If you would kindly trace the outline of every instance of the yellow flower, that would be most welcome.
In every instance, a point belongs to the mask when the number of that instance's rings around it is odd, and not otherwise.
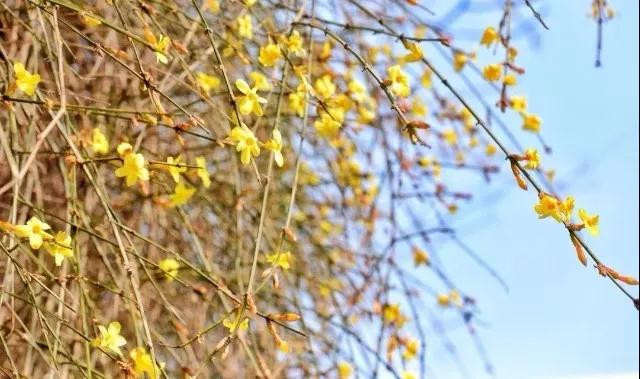
[[[460,72],[468,62],[469,58],[466,54],[458,52],[454,54],[453,62],[454,68],[456,72]]]
[[[509,104],[514,111],[522,112],[526,111],[527,105],[527,101],[525,96],[511,96],[509,100]]]
[[[424,88],[428,89],[431,88],[432,84],[432,74],[431,70],[427,70],[429,69],[425,70],[421,77],[421,84],[422,84]]]
[[[261,73],[256,71],[252,71],[248,76],[252,82],[254,87],[261,91],[267,91],[271,89],[272,87],[266,76]]]
[[[171,40],[167,37],[161,34],[159,39],[154,45],[155,54],[158,62],[165,64],[169,63],[168,62],[168,57],[166,54],[170,44]]]
[[[536,133],[540,131],[542,121],[540,117],[536,115],[523,112],[522,114],[523,120],[523,129],[526,130]]]
[[[561,219],[566,222],[570,220],[571,218],[575,203],[575,201],[573,197],[572,196],[568,196],[565,200],[559,203],[560,215]]]
[[[250,14],[249,15],[248,13],[243,16],[242,16],[237,19],[238,33],[239,36],[248,39],[252,39],[253,35],[252,28],[252,22]]]
[[[500,79],[502,71],[502,66],[499,64],[489,64],[483,68],[483,75],[485,79],[489,81],[494,82]]]
[[[49,242],[44,242],[44,247],[47,251],[50,254],[54,257],[56,266],[61,266],[64,258],[68,258],[73,257],[73,250],[71,246],[72,239],[67,233],[62,231],[58,231],[54,237],[53,241]]]
[[[241,153],[241,161],[243,165],[247,165],[250,162],[251,156],[257,157],[260,153],[260,148],[257,139],[252,131],[243,123],[241,127],[234,127],[231,131],[229,137],[236,147],[236,150]]]
[[[272,133],[273,135],[271,139],[267,141],[264,145],[265,149],[274,152],[274,159],[278,167],[282,167],[284,163],[282,152],[281,153],[282,147],[282,137],[280,132],[278,129],[274,129]]]
[[[405,349],[403,353],[403,359],[408,361],[412,359],[416,356],[419,349],[419,341],[413,338],[411,338],[405,343],[404,347]]]
[[[223,320],[223,326],[227,328],[230,332],[232,332],[237,329],[238,330],[245,330],[248,328],[248,324],[249,322],[248,318],[245,318],[238,323],[236,323],[237,315],[234,313],[232,313]]]
[[[135,184],[138,179],[146,182],[149,178],[149,173],[145,166],[145,161],[144,156],[140,153],[134,153],[130,152],[125,154],[123,160],[124,162],[122,166],[115,170],[115,175],[118,177],[126,177],[126,185],[131,186]]]
[[[160,368],[156,366],[154,370],[154,365],[151,357],[144,347],[137,347],[129,352],[129,356],[133,363],[133,368],[136,375],[141,376],[145,374],[150,378],[155,379],[159,377],[161,372]]]
[[[301,56],[305,54],[303,46],[303,41],[298,31],[294,30],[292,34],[287,38],[285,44],[288,51],[296,55]]]
[[[279,267],[285,270],[289,269],[291,265],[292,255],[289,251],[285,252],[281,252],[280,254],[276,253],[271,254],[267,256],[267,262],[268,262],[277,267]]]
[[[203,72],[198,72],[196,75],[196,80],[198,84],[208,95],[211,89],[217,89],[220,84],[220,80],[217,76],[209,75]]]
[[[128,143],[127,142],[123,142],[119,144],[118,145],[116,149],[116,150],[120,156],[124,157],[126,155],[132,152],[133,151],[133,147]]]
[[[491,26],[488,26],[484,31],[481,38],[480,44],[488,47],[492,44],[498,40],[498,34],[495,28]]]
[[[177,277],[178,273],[181,266],[179,262],[172,258],[168,258],[161,260],[158,264],[159,268],[164,272],[165,277],[167,281],[173,281]]]
[[[172,207],[186,204],[193,195],[197,189],[187,186],[186,187],[182,181],[175,186],[174,193],[170,195],[170,202]]]
[[[436,300],[437,298],[437,303],[441,306],[445,307],[450,305],[451,302],[449,294],[438,294]]]
[[[20,238],[28,238],[30,245],[32,249],[37,250],[42,246],[44,239],[50,239],[54,237],[50,234],[45,231],[48,230],[52,227],[38,219],[35,215],[29,219],[25,225],[15,225],[15,234]]]
[[[454,129],[450,127],[445,129],[442,133],[442,137],[449,145],[454,146],[457,142],[457,135]]]
[[[120,323],[116,321],[110,323],[106,328],[102,325],[98,325],[100,336],[93,340],[92,343],[95,346],[103,348],[109,350],[114,353],[120,356],[122,355],[120,348],[126,344],[125,338],[120,335],[121,327]]]
[[[512,73],[508,73],[510,74],[505,75],[503,79],[503,81],[504,85],[508,86],[512,86],[517,84],[517,80],[516,76]]]
[[[322,99],[326,99],[333,95],[336,91],[336,87],[332,80],[331,75],[325,74],[320,78],[315,81],[314,86],[315,90]]]
[[[429,256],[427,252],[423,250],[418,248],[414,248],[413,251],[413,255],[414,265],[417,266],[422,265],[420,264],[428,265],[430,264],[430,260]]]
[[[352,366],[348,363],[343,361],[338,363],[337,367],[339,379],[348,379],[350,378],[353,371],[353,370]]]
[[[83,23],[88,27],[94,27],[102,24],[102,21],[99,19],[91,16],[90,14],[86,13],[81,13],[81,18]]]
[[[17,87],[23,92],[29,96],[33,96],[38,84],[41,80],[40,74],[32,74],[27,71],[24,66],[21,62],[14,62],[13,67],[15,74]]]
[[[358,102],[362,102],[365,98],[367,96],[366,89],[358,80],[354,79],[351,79],[347,85],[347,87],[351,96],[354,100]]]
[[[92,134],[92,147],[95,154],[102,155],[107,154],[109,149],[109,144],[105,136],[99,128],[94,128]]]
[[[421,60],[423,56],[423,53],[420,47],[417,43],[411,42],[407,42],[403,40],[403,44],[406,49],[409,50],[409,53],[402,57],[400,61],[408,63],[411,62],[415,62]]]
[[[401,379],[417,379],[416,375],[408,371],[404,371],[401,376]]]
[[[314,126],[319,135],[325,138],[330,139],[336,137],[340,129],[341,124],[335,120],[327,113],[322,113],[319,120],[314,121]]]
[[[241,114],[245,115],[249,114],[253,112],[256,116],[263,116],[263,111],[260,104],[268,101],[264,98],[260,97],[257,93],[258,88],[256,87],[250,88],[246,82],[242,79],[238,79],[235,83],[237,88],[243,95],[236,98],[239,110]]]
[[[418,97],[414,97],[413,101],[412,102],[412,106],[411,110],[413,114],[417,116],[422,117],[426,116],[428,112],[428,108],[427,107]]]
[[[205,158],[202,156],[198,156],[200,157],[196,157],[196,165],[199,167],[195,170],[198,176],[201,180],[205,188],[209,188],[211,182],[207,168]]]
[[[579,217],[582,222],[584,226],[591,235],[596,236],[599,234],[599,215],[595,214],[596,215],[590,215],[583,209],[579,209],[578,213]]]
[[[219,12],[220,8],[220,5],[218,0],[205,0],[203,8],[205,9],[203,10],[208,10],[212,12],[212,13],[216,13]]]
[[[305,84],[301,84],[297,87],[296,91],[291,93],[288,98],[289,100],[289,108],[295,112],[300,117],[302,117],[304,113],[304,107],[306,102],[307,92]]]
[[[180,180],[180,174],[186,172],[187,168],[181,163],[182,157],[180,154],[175,159],[171,156],[167,157],[166,164],[166,168],[169,172],[175,182],[178,183]]]
[[[530,148],[525,150],[524,156],[526,161],[527,161],[525,167],[528,169],[535,169],[539,166],[540,162],[540,156],[537,150],[532,148]]]
[[[282,54],[280,49],[278,45],[273,43],[268,44],[260,47],[258,59],[261,64],[266,67],[271,67],[275,65],[278,60],[282,58]]]
[[[549,195],[545,193],[541,193],[539,198],[539,202],[534,206],[534,209],[540,219],[542,219],[550,216],[559,222],[562,220],[560,205],[560,201],[556,198]]]
[[[254,5],[257,1],[258,0],[244,0],[245,5],[248,7],[250,7]]]
[[[497,150],[497,148],[494,144],[490,143],[486,146],[485,150],[485,154],[488,156],[491,156],[495,154]]]
[[[391,82],[390,89],[393,94],[397,96],[405,97],[409,96],[410,91],[409,82],[409,77],[402,69],[399,65],[395,65],[388,68],[387,70],[389,78],[388,78]]]

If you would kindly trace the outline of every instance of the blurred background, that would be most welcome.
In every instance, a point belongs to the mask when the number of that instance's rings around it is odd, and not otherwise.
[[[503,167],[502,174],[493,177],[492,184],[476,192],[476,198],[460,211],[461,216],[449,219],[470,247],[499,273],[509,287],[508,291],[451,244],[449,248],[444,240],[438,251],[447,272],[477,298],[480,311],[477,330],[495,374],[488,374],[476,349],[458,315],[452,313],[450,330],[459,334],[453,355],[444,341],[432,341],[427,356],[436,377],[511,378],[638,379],[638,311],[609,281],[597,276],[592,267],[584,268],[580,265],[564,229],[550,221],[539,221],[532,209],[535,199],[515,186]],[[588,17],[590,1],[540,1],[533,3],[551,29],[546,32],[522,6],[520,16],[530,18],[514,30],[520,54],[518,60],[527,70],[512,93],[526,93],[531,109],[543,118],[542,136],[554,152],[543,156],[543,166],[557,169],[555,184],[559,194],[575,196],[577,204],[601,215],[601,235],[587,238],[588,243],[605,262],[631,275],[638,274],[638,1],[609,1],[616,10],[616,17],[604,26],[602,67],[595,68],[596,42],[596,23]],[[464,35],[468,25],[497,25],[503,2],[462,2],[457,5],[468,10],[464,16],[443,21],[454,35]],[[536,138],[518,132],[518,139],[526,146],[541,146]],[[451,8],[451,4],[434,4],[431,8],[438,16]],[[469,45],[476,44],[481,32],[469,30]],[[491,59],[480,55],[490,53],[478,51],[481,63]],[[517,120],[506,119],[510,125],[519,125]],[[498,95],[491,91],[490,102]],[[635,287],[631,292],[637,297],[639,292]]]

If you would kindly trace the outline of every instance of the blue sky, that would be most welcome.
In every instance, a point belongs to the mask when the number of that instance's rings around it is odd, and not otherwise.
[[[480,334],[499,378],[564,378],[623,379],[638,378],[638,311],[610,282],[596,275],[592,268],[583,268],[577,261],[566,231],[550,220],[538,221],[531,209],[536,197],[516,189],[504,168],[496,183],[477,192],[476,213],[459,221],[465,240],[497,270],[511,287],[508,294],[470,261],[447,265],[448,273],[477,296],[485,325],[480,328]],[[602,259],[616,269],[638,277],[638,1],[611,1],[619,15],[604,28],[603,67],[594,68],[596,25],[586,15],[590,1],[535,2],[543,12],[551,30],[541,32],[540,45],[528,47],[523,40],[519,61],[527,70],[515,90],[528,96],[530,109],[543,117],[543,137],[553,149],[553,155],[543,157],[543,163],[556,169],[558,190],[563,195],[574,194],[577,204],[601,215],[601,235],[595,238],[586,237],[589,244]],[[471,378],[487,377],[470,342],[458,346]],[[438,376],[448,378],[454,366],[448,362],[444,348],[432,345],[430,358],[443,361],[435,365]],[[483,14],[484,25],[497,22],[500,14]],[[525,146],[535,146],[536,140],[517,132]],[[631,292],[637,297],[639,291],[635,287]],[[463,332],[457,341],[466,341]]]

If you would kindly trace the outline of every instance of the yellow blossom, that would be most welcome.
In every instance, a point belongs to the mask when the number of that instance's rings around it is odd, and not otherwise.
[[[288,51],[296,55],[301,56],[305,53],[303,46],[303,41],[298,31],[294,30],[292,34],[287,38],[285,44]]]
[[[51,234],[50,234],[45,231],[52,228],[46,223],[40,220],[35,216],[34,216],[29,219],[25,225],[16,225],[14,230],[16,235],[20,238],[28,238],[30,245],[32,249],[37,250],[42,246],[44,240],[53,238]]]
[[[15,73],[16,83],[17,87],[28,96],[33,96],[38,84],[41,80],[40,75],[36,73],[32,74],[25,69],[24,65],[20,62],[14,62],[13,67]]]
[[[353,370],[352,366],[348,363],[343,361],[338,363],[337,367],[338,375],[339,379],[348,379],[350,378],[353,371]]]
[[[406,97],[410,95],[409,77],[402,69],[399,65],[395,65],[387,68],[388,76],[388,80],[391,81],[390,89],[393,94],[397,96]]]
[[[246,330],[248,327],[249,322],[248,318],[244,318],[244,319],[237,323],[236,324],[237,316],[235,313],[232,313],[223,320],[223,326],[227,328],[231,333],[235,330]]]
[[[198,166],[199,167],[195,170],[198,176],[201,180],[205,188],[209,188],[211,182],[207,168],[205,159],[203,156],[199,156],[195,158],[196,162],[196,166]]]
[[[267,262],[268,262],[277,267],[279,267],[285,270],[289,269],[291,265],[292,255],[288,250],[287,252],[275,253],[271,254],[267,256]]]
[[[207,74],[203,72],[199,72],[196,74],[196,78],[197,84],[203,89],[204,93],[205,91],[208,95],[212,89],[217,89],[221,82],[219,78],[215,76]]]
[[[355,79],[351,79],[347,85],[348,90],[350,95],[354,100],[358,102],[362,102],[365,98],[367,95],[365,86],[362,83]]]
[[[126,177],[126,186],[131,186],[135,184],[138,179],[146,182],[149,178],[149,173],[145,166],[145,161],[144,156],[140,153],[135,153],[129,152],[124,155],[123,161],[123,165],[115,170],[115,175],[118,177]]]
[[[540,162],[540,156],[537,150],[532,148],[530,148],[525,150],[524,156],[526,161],[526,163],[525,167],[528,169],[535,169],[539,166]]]
[[[72,240],[70,236],[66,232],[58,231],[55,236],[53,240],[49,242],[45,241],[44,243],[44,247],[47,251],[50,254],[54,257],[56,266],[60,266],[65,258],[73,257],[73,250],[71,246]]]
[[[236,98],[239,110],[241,114],[246,115],[252,113],[257,116],[263,116],[263,111],[261,105],[268,101],[264,98],[260,97],[257,93],[258,88],[256,87],[250,88],[246,82],[242,79],[238,79],[235,83],[237,88],[243,95]]]
[[[540,117],[536,115],[532,114],[524,113],[522,114],[523,120],[523,129],[529,131],[536,133],[540,131],[542,121]]]
[[[560,214],[561,219],[566,222],[570,220],[571,218],[575,203],[575,201],[573,197],[572,196],[568,196],[564,201],[559,202],[559,206]]]
[[[403,352],[403,359],[408,361],[412,359],[416,356],[419,349],[419,341],[413,338],[409,338],[406,342],[404,346],[405,350]]]
[[[220,9],[220,5],[218,0],[205,0],[204,4],[203,6],[204,10],[208,10],[213,13],[218,13]]]
[[[234,127],[231,131],[229,137],[236,147],[236,149],[241,155],[241,161],[243,165],[247,165],[250,161],[252,156],[257,157],[260,153],[260,148],[257,139],[252,131],[243,123],[241,127]]]
[[[417,379],[416,375],[411,372],[408,371],[404,371],[401,376],[401,379]]]
[[[319,135],[325,138],[331,139],[337,136],[341,126],[341,124],[335,120],[327,113],[322,113],[319,120],[314,121],[314,126]]]
[[[275,65],[278,60],[282,58],[282,54],[279,45],[272,43],[260,47],[258,59],[261,64],[266,67],[271,67]]]
[[[155,379],[159,377],[161,371],[159,367],[154,367],[154,365],[151,356],[144,347],[137,347],[129,352],[129,356],[133,363],[133,368],[136,375],[141,376],[145,375],[149,378]]]
[[[96,338],[92,341],[93,346],[100,347],[104,349],[108,350],[120,356],[122,355],[120,347],[126,344],[125,338],[120,335],[121,327],[120,323],[116,321],[109,323],[108,327],[104,327],[103,325],[98,325],[100,336]]]
[[[505,75],[503,79],[503,81],[504,85],[508,86],[512,86],[517,84],[517,80],[516,76],[512,73],[508,73],[510,74]]]
[[[161,34],[159,40],[155,43],[154,48],[157,60],[157,62],[160,62],[164,64],[168,64],[168,57],[166,54],[171,42],[170,38],[169,38]]]
[[[90,14],[82,12],[81,15],[82,22],[88,27],[94,27],[99,25],[103,22],[99,19],[90,15]]]
[[[526,111],[527,107],[527,101],[525,96],[519,96],[515,95],[517,96],[511,96],[509,99],[509,104],[511,108],[518,112],[522,112]]]
[[[491,143],[487,144],[485,149],[485,153],[487,156],[491,156],[495,154],[497,150],[497,149],[496,145],[495,145]]]
[[[185,185],[183,182],[179,182],[174,189],[174,193],[170,195],[170,203],[172,207],[186,204],[196,191],[196,189]]]
[[[417,43],[412,42],[408,42],[403,40],[403,44],[406,49],[409,50],[409,53],[402,57],[401,61],[406,63],[418,61],[422,59],[423,55],[422,49],[420,47]]]
[[[242,16],[237,19],[238,35],[241,37],[248,39],[252,39],[253,35],[252,26],[252,21],[251,17],[249,13]]]
[[[179,270],[181,266],[179,262],[172,258],[165,258],[158,263],[158,267],[162,270],[167,281],[173,281],[177,276]]]
[[[449,145],[454,146],[457,142],[457,134],[453,128],[450,127],[445,129],[442,133],[442,137]]]
[[[289,106],[300,118],[303,115],[306,96],[306,92],[302,91],[296,91],[289,94],[288,100],[289,98]]]
[[[413,251],[413,255],[414,265],[417,266],[422,265],[420,264],[428,265],[430,264],[430,260],[429,256],[427,252],[423,250],[418,248],[414,248]]]
[[[320,78],[315,81],[314,88],[315,90],[322,99],[326,99],[333,95],[336,91],[336,87],[332,80],[331,75],[325,74]]]
[[[481,38],[480,44],[488,47],[498,40],[498,34],[495,28],[491,26],[488,26],[484,31]]]
[[[248,74],[249,78],[252,82],[254,87],[261,91],[267,91],[271,89],[272,87],[266,76],[261,73],[257,71],[252,71],[249,75]]]
[[[453,62],[454,68],[456,72],[460,72],[468,62],[469,58],[466,54],[459,52],[458,52],[454,54]]]
[[[126,155],[132,152],[133,151],[133,147],[128,143],[126,142],[122,142],[117,146],[116,150],[120,156],[124,157]]]
[[[483,68],[483,75],[485,79],[489,81],[494,82],[500,79],[502,71],[502,66],[499,64],[489,64]]]
[[[92,147],[95,154],[102,155],[107,154],[109,149],[109,145],[108,141],[105,136],[99,128],[94,128],[92,132]]]
[[[590,215],[583,209],[579,209],[578,213],[579,217],[582,222],[584,226],[591,235],[596,236],[599,234],[599,215]]]
[[[541,193],[539,197],[539,201],[534,207],[534,209],[540,219],[545,218],[550,216],[559,222],[562,220],[560,205],[560,201],[556,198],[545,193]]]
[[[431,88],[432,84],[432,74],[431,70],[427,69],[428,70],[425,70],[421,77],[421,83],[423,87],[427,89]]]
[[[280,132],[278,129],[274,129],[272,133],[273,135],[271,139],[267,141],[264,145],[265,149],[272,151],[274,154],[274,159],[278,167],[282,167],[284,163],[284,159],[281,151],[282,149],[282,137]]]
[[[179,155],[175,159],[171,156],[167,157],[166,162],[166,166],[165,166],[167,170],[170,174],[175,182],[178,183],[180,180],[180,174],[186,172],[187,168],[181,162],[183,156]]]

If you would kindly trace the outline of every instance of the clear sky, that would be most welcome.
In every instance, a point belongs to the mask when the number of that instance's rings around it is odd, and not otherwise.
[[[532,209],[535,199],[534,194],[521,192],[512,184],[513,178],[503,168],[497,183],[477,191],[477,212],[459,222],[465,240],[501,274],[511,288],[508,294],[470,261],[446,265],[449,274],[478,297],[482,320],[486,325],[480,327],[480,334],[499,378],[638,379],[638,311],[611,283],[578,263],[566,232],[553,221],[538,221]],[[543,163],[557,169],[558,190],[564,195],[573,194],[578,204],[601,215],[601,233],[599,237],[586,236],[588,243],[602,259],[613,267],[638,277],[638,1],[611,0],[619,15],[604,28],[603,67],[594,68],[596,25],[585,16],[590,0],[534,2],[542,10],[551,30],[542,32],[539,46],[523,44],[518,60],[527,70],[516,88],[528,96],[530,109],[543,117],[543,137],[554,150],[552,156],[543,156]],[[470,378],[488,378],[470,343],[458,345]],[[437,343],[431,345],[430,358],[443,361],[435,365],[438,377],[454,377],[444,351]],[[518,132],[525,146],[536,144],[534,139],[528,139]],[[485,26],[492,20],[485,13]],[[467,341],[462,333],[456,341]],[[630,291],[637,297],[638,289]]]

